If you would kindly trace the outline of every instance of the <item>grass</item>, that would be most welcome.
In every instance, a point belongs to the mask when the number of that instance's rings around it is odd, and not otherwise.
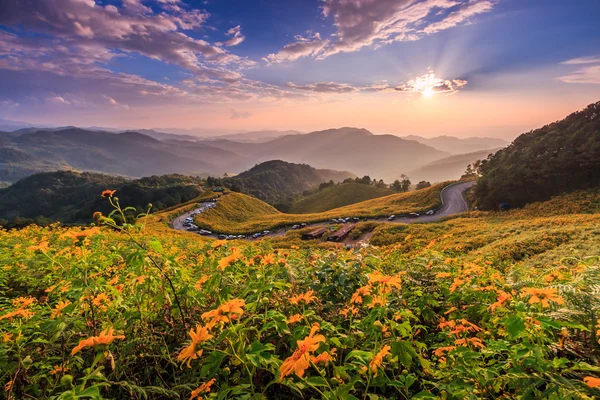
[[[293,204],[288,212],[297,214],[318,213],[360,202],[397,193],[387,188],[383,188],[359,183],[352,182],[350,183],[344,183],[318,191],[318,192],[303,198]]]
[[[203,213],[196,217],[195,222],[198,227],[216,232],[235,234],[245,234],[304,222],[311,223],[325,221],[335,218],[352,217],[372,217],[387,216],[391,214],[404,214],[412,212],[419,212],[434,208],[440,204],[440,192],[447,183],[442,183],[420,191],[394,194],[353,204],[319,213],[299,214],[288,214],[282,213],[269,205],[253,197],[239,193],[232,192],[222,196],[216,207]]]

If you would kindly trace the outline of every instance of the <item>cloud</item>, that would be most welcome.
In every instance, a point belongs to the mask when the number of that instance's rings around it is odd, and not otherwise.
[[[239,25],[237,26],[232,28],[227,31],[227,35],[232,36],[228,41],[222,42],[217,43],[217,45],[230,47],[238,45],[244,41],[245,40],[245,36],[241,33],[241,26]]]
[[[587,57],[581,57],[561,62],[562,65],[576,65],[578,66],[587,65],[576,70],[566,75],[556,78],[565,83],[592,84],[600,84],[600,56],[589,56]],[[588,65],[590,64],[598,64],[596,65]]]
[[[188,9],[183,3],[175,2],[161,3],[162,10],[154,12],[137,0],[128,0],[122,3],[121,9],[111,4],[104,6],[92,0],[30,0],[3,2],[0,8],[0,24],[11,27],[18,31],[42,33],[40,40],[51,35],[53,41],[52,47],[62,46],[71,48],[80,47],[93,47],[109,53],[128,52],[138,53],[151,58],[180,66],[196,73],[202,73],[206,68],[205,63],[246,67],[255,63],[232,54],[203,40],[194,38],[181,31],[198,29],[204,25],[209,14],[196,9]]]
[[[114,107],[117,108],[125,109],[129,109],[129,106],[126,104],[121,104],[111,97],[103,95],[109,105]]]
[[[330,41],[322,39],[319,33],[310,34],[310,32],[307,37],[300,35],[295,35],[295,41],[284,46],[279,52],[270,54],[266,57],[262,59],[270,64],[273,64],[285,62],[294,61],[300,58],[310,56],[317,56]]]
[[[600,63],[600,56],[590,56],[586,57],[582,57],[569,60],[561,62],[560,64],[565,65],[574,65],[589,64]]]
[[[47,98],[47,101],[53,104],[62,105],[70,105],[71,103],[71,102],[64,99],[63,97],[59,96],[55,96],[53,97]]]
[[[395,90],[403,92],[416,93],[421,93],[427,95],[439,93],[453,94],[462,89],[468,83],[466,80],[456,79],[451,79],[453,80],[437,78],[433,72],[429,71],[428,73],[410,80],[396,87]]]
[[[248,112],[242,112],[232,109],[231,111],[231,115],[230,119],[233,120],[246,119],[251,117],[252,115],[252,113]]]
[[[291,82],[287,82],[286,86],[293,89],[313,92],[320,93],[351,93],[356,92],[360,90],[358,87],[354,87],[348,84],[343,83],[327,82],[319,82],[311,84],[302,85],[298,85]]]
[[[265,57],[270,62],[293,61],[301,57],[310,56],[322,59],[341,52],[355,52],[367,46],[379,47],[395,42],[417,40],[428,35],[470,22],[473,17],[491,11],[498,0],[321,0],[321,10],[324,17],[332,19],[336,30],[330,41],[320,38],[309,46],[308,39],[301,37],[294,42],[287,45],[279,52]]]

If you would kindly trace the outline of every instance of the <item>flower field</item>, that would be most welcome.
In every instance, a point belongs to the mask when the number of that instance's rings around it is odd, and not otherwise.
[[[279,241],[223,242],[146,226],[147,217],[131,218],[116,203],[117,213],[130,223],[121,226],[108,217],[98,216],[98,225],[85,228],[30,227],[17,231],[0,231],[0,379],[6,399],[200,399],[249,398],[402,399],[592,399],[600,396],[600,245],[596,214],[552,216],[518,214],[514,216],[479,215],[473,218],[460,217],[441,223],[386,230],[377,227],[380,244],[357,249],[319,248],[298,242],[282,247]],[[531,252],[517,251],[525,247],[537,249]]]

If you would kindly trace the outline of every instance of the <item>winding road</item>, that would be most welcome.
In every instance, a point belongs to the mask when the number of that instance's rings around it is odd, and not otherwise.
[[[392,221],[388,221],[387,217],[365,218],[361,218],[361,221],[375,221],[392,224],[405,223],[423,223],[434,222],[446,217],[456,214],[468,211],[469,207],[463,195],[465,191],[474,185],[475,181],[468,181],[466,182],[459,182],[445,187],[440,194],[442,205],[433,215],[421,215],[417,218],[403,217],[398,217]],[[199,209],[204,208],[214,203],[210,202],[199,203],[194,210],[184,213],[173,220],[172,227],[177,230],[187,231],[183,224],[186,218]],[[273,230],[270,234],[261,237],[285,235],[291,228],[286,227]],[[311,224],[306,227],[317,227],[329,225],[329,222],[320,222]],[[218,238],[218,235],[203,235],[206,237]],[[363,243],[367,238],[361,238]]]

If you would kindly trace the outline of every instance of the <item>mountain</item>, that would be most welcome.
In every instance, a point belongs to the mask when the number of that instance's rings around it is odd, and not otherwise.
[[[409,140],[414,140],[435,148],[439,150],[453,154],[462,154],[491,149],[505,147],[509,143],[501,139],[495,138],[482,138],[480,137],[460,138],[449,136],[440,136],[432,138],[425,138],[420,136],[410,135],[402,138]]]
[[[230,134],[217,136],[212,139],[219,140],[229,140],[238,142],[255,143],[259,143],[269,141],[279,137],[290,135],[296,135],[303,134],[302,132],[293,130],[281,131],[266,130],[264,131],[253,131],[244,133]]]
[[[69,128],[61,130],[26,130],[0,136],[0,154],[4,155],[0,160],[0,181],[12,182],[36,172],[41,172],[60,169],[72,169],[98,172],[136,177],[174,173],[196,174],[203,173],[220,174],[224,172],[242,170],[252,165],[254,161],[229,151],[206,144],[179,140],[161,141],[137,132],[114,133],[84,130],[77,128]]]
[[[439,182],[458,179],[463,175],[468,164],[473,164],[475,161],[485,159],[491,154],[495,153],[498,149],[484,150],[463,154],[458,154],[443,158],[424,165],[408,173],[408,176],[415,182],[423,180],[433,182]]]
[[[323,188],[310,195],[303,197],[291,205],[289,212],[299,214],[324,212],[336,208],[397,193],[390,189],[373,185],[355,182],[348,182]]]
[[[355,177],[352,173],[321,169],[316,169],[306,164],[295,164],[277,160],[272,160],[258,165],[232,178],[225,179],[225,184],[235,191],[249,194],[260,199],[283,209],[303,192],[317,187],[320,183],[332,181],[340,182],[347,178]]]
[[[263,143],[241,143],[228,140],[220,140],[208,142],[203,142],[226,150],[253,157],[259,162],[276,159],[282,160],[294,163],[305,163],[317,168],[351,171],[359,175],[370,175],[389,181],[397,179],[400,175],[421,165],[444,157],[448,154],[412,140],[407,140],[391,135],[375,135],[365,129],[345,128],[324,130],[300,135],[288,135]]]
[[[553,196],[566,192],[600,186],[600,101],[578,112],[572,114],[562,120],[521,135],[510,145],[483,161],[480,171],[482,175],[476,187],[475,193],[478,203],[482,208],[491,209],[496,208],[500,202],[505,202],[512,207],[519,207],[531,202],[547,200]]]
[[[135,207],[139,213],[146,211],[149,203],[153,203],[153,210],[159,210],[186,202],[200,195],[202,191],[199,185],[203,183],[199,178],[189,177],[179,175],[155,176],[134,180],[130,180],[120,177],[91,173],[82,173],[70,171],[35,174],[19,181],[5,189],[0,189],[0,220],[4,226],[21,226],[32,222],[41,223],[53,221],[60,221],[64,223],[91,223],[93,212],[100,211],[107,215],[111,210],[106,200],[100,197],[101,192],[106,189],[115,190],[121,204]]]

